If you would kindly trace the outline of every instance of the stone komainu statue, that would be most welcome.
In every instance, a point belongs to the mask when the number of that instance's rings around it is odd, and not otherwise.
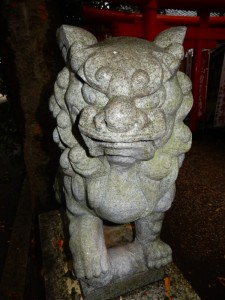
[[[99,43],[92,34],[81,28],[63,25],[57,32],[58,42],[67,66],[59,73],[54,89],[54,93],[50,100],[50,109],[58,122],[53,134],[54,140],[62,150],[60,165],[63,171],[64,189],[69,220],[70,248],[73,255],[74,268],[78,278],[85,280],[92,285],[103,285],[117,278],[154,268],[160,268],[171,261],[171,248],[159,239],[164,213],[170,207],[175,194],[175,181],[184,158],[184,154],[191,147],[191,132],[183,122],[192,105],[191,83],[187,76],[178,70],[183,56],[183,49],[182,45],[186,30],[184,27],[175,27],[161,33],[153,42],[131,37],[115,37]],[[118,224],[135,222],[135,240],[122,247],[106,249],[103,231],[103,219]]]

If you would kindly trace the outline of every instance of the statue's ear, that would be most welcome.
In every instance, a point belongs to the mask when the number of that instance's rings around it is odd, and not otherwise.
[[[173,27],[164,31],[163,31],[155,38],[154,43],[158,46],[165,49],[168,53],[172,54],[175,58],[181,60],[183,57],[183,47],[182,45],[185,37],[186,31],[186,27],[178,26],[180,27]]]
[[[158,46],[162,48],[165,48],[174,43],[183,44],[186,32],[186,27],[182,26],[177,26],[179,27],[173,27],[169,29],[163,31],[155,38],[154,43]]]
[[[162,32],[155,38],[154,43],[157,46],[163,50],[164,51],[158,51],[154,52],[154,54],[161,62],[164,69],[164,81],[166,81],[172,76],[176,73],[179,68],[182,58],[183,60],[184,54],[183,43],[185,36],[186,31],[186,27],[173,27],[171,28],[166,30]]]
[[[97,43],[97,40],[94,35],[84,29],[78,27],[66,25],[63,25],[58,29],[56,34],[58,43],[63,56],[64,60],[67,61],[67,55],[68,51],[73,44],[73,49],[79,50],[95,44]]]

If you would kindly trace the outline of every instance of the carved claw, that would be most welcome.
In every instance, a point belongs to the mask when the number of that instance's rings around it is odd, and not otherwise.
[[[157,239],[157,240],[149,242],[149,243],[143,246],[143,249],[148,268],[159,268],[166,265],[167,264],[172,261],[172,251],[169,245],[168,245],[159,239]]]

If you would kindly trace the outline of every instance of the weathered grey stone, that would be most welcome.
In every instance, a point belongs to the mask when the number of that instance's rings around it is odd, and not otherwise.
[[[120,295],[125,300],[138,300],[147,299],[161,300],[165,298],[165,278],[167,277],[170,282],[170,287],[168,294],[175,299],[184,300],[198,300],[200,299],[182,275],[178,268],[172,263],[168,264],[165,268],[156,269],[152,269],[148,272],[140,273],[122,278],[108,285],[99,288],[95,288],[86,284],[82,281],[78,282],[71,273],[72,264],[70,255],[68,255],[67,246],[67,239],[64,231],[66,224],[63,212],[55,211],[40,214],[39,219],[40,236],[43,264],[42,276],[43,274],[45,285],[45,296],[46,300],[60,300],[68,299],[72,300],[83,299],[81,293],[86,299],[97,300],[117,299]],[[119,246],[131,240],[133,234],[131,226],[124,225],[122,226],[104,226],[106,237],[106,242],[108,246],[115,245]],[[165,269],[164,280],[160,280],[150,284],[147,283],[161,278],[164,270],[161,269]],[[59,247],[61,241],[64,241],[63,247]]]
[[[89,285],[84,282],[80,282],[82,292],[84,296],[85,300],[101,300],[114,299],[122,294],[124,294],[135,290],[140,287],[142,287],[154,282],[161,280],[164,276],[164,272],[163,267],[159,269],[152,269],[148,271],[137,273],[133,275],[126,276],[112,282],[112,283],[99,288],[94,287]]]
[[[175,181],[184,158],[184,154],[191,147],[191,132],[183,122],[192,105],[191,84],[187,76],[178,70],[183,56],[182,44],[186,31],[185,27],[175,27],[163,32],[152,42],[141,39],[126,37],[117,37],[98,43],[93,35],[80,28],[63,25],[58,31],[59,43],[67,66],[59,73],[55,86],[54,93],[50,100],[50,108],[57,121],[57,126],[53,134],[54,140],[62,150],[60,163],[64,176],[64,191],[70,223],[70,248],[73,255],[74,268],[78,277],[88,285],[97,288],[135,274],[167,265],[172,259],[172,252],[170,247],[159,239],[164,213],[171,205],[175,192]],[[117,224],[135,222],[135,240],[122,247],[106,248],[103,230],[103,219]]]

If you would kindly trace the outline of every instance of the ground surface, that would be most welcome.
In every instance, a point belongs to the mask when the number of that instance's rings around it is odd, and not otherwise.
[[[209,131],[204,134],[194,137],[192,149],[187,155],[178,177],[176,198],[170,211],[167,212],[164,224],[164,237],[169,242],[173,249],[174,257],[175,262],[203,300],[220,300],[225,299],[225,183],[225,133],[223,129],[221,131]]]
[[[10,102],[0,104],[0,279],[1,276],[10,240],[11,231],[16,214],[22,183],[24,178],[25,170],[22,152],[20,144],[20,138],[16,124],[11,104]]]
[[[0,157],[0,279],[3,270],[4,264],[6,258],[8,247],[10,243],[10,237],[18,205],[19,197],[21,190],[23,180],[25,171],[23,159],[21,155],[10,155],[8,156],[4,155]]]
[[[178,268],[172,263],[168,264],[165,269],[157,270],[153,270],[149,272],[145,272],[117,280],[106,286],[94,290],[86,286],[84,282],[80,285],[78,280],[72,276],[72,259],[67,250],[69,245],[60,246],[62,239],[66,242],[64,229],[65,223],[61,220],[65,220],[63,211],[56,210],[41,214],[39,218],[40,237],[42,246],[43,268],[45,269],[44,278],[46,290],[46,300],[69,300],[73,299],[79,300],[83,300],[81,289],[82,287],[86,300],[147,300],[145,299],[158,300],[166,299],[169,300],[200,300],[200,299],[182,275]],[[121,246],[133,239],[133,233],[132,226],[128,225],[116,226],[109,226],[109,223],[104,229],[107,246]]]
[[[198,134],[194,139],[192,149],[187,155],[184,163],[181,169],[177,183],[177,190],[176,197],[171,210],[167,212],[163,229],[163,238],[172,246],[174,255],[174,260],[183,273],[203,300],[225,300],[225,184],[225,132],[210,131],[203,134]],[[17,206],[17,202],[19,198],[19,193],[24,172],[24,167],[22,158],[17,156],[12,156],[7,158],[4,156],[0,158],[0,268],[0,277],[4,263],[10,238],[10,232]]]

